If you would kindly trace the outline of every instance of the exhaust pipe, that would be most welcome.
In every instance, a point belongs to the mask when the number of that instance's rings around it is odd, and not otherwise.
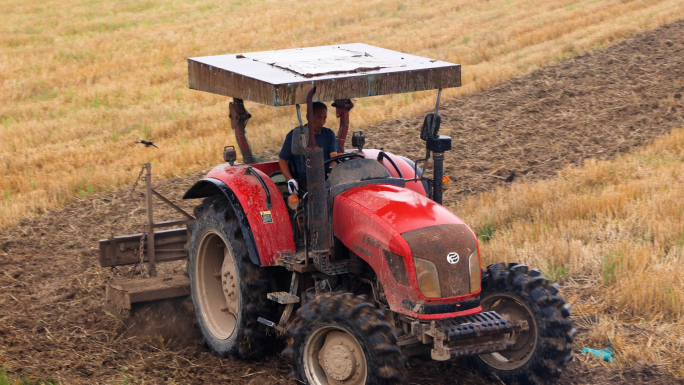
[[[306,164],[306,171],[308,198],[308,218],[311,243],[311,250],[314,254],[323,253],[327,255],[330,250],[330,228],[328,200],[325,184],[324,157],[323,149],[317,146],[315,139],[315,135],[314,130],[309,129],[309,138],[307,147],[305,148]],[[309,92],[307,96],[307,122],[313,122],[313,96],[316,90],[315,86]]]

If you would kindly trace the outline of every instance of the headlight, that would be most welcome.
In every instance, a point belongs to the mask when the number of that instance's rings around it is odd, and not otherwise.
[[[419,258],[414,258],[414,262],[415,266],[419,290],[426,298],[441,298],[441,293],[439,279],[436,267],[433,262]]]
[[[469,257],[469,263],[470,285],[470,293],[475,293],[481,289],[481,272],[478,254],[476,248]]]

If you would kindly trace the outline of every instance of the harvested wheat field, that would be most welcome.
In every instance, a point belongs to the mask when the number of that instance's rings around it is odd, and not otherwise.
[[[575,359],[561,379],[561,384],[684,384],[684,327],[680,320],[684,306],[682,277],[678,270],[683,257],[684,235],[682,172],[684,168],[684,21],[677,21],[607,48],[575,57],[468,96],[447,100],[442,109],[442,134],[454,137],[453,150],[446,155],[447,172],[454,181],[444,201],[479,233],[484,262],[521,260],[538,266],[543,273],[558,280],[563,294],[573,306],[578,333]],[[282,347],[274,343],[272,355],[264,362],[247,362],[213,357],[202,343],[188,300],[157,302],[125,314],[105,311],[104,286],[115,277],[136,274],[135,269],[102,269],[98,264],[97,240],[114,235],[141,232],[145,219],[141,187],[130,193],[140,168],[129,169],[124,190],[85,197],[58,210],[27,219],[0,232],[0,361],[11,381],[61,383],[153,384],[160,383],[295,384],[288,377],[290,364],[279,356]],[[369,146],[417,158],[424,154],[417,133],[425,113],[364,127]],[[413,360],[408,363],[411,384],[484,384],[464,362],[435,363]],[[179,200],[186,189],[202,176],[202,172],[154,182],[155,189],[189,210],[197,203]],[[582,347],[602,348],[611,340],[616,352],[616,363],[607,363],[578,353]],[[173,211],[160,208],[157,219],[174,219]],[[183,264],[161,267],[179,272],[185,269]],[[513,175],[511,185],[503,180]]]
[[[80,1],[13,0],[0,3],[0,175],[0,228],[17,224],[20,219],[68,203],[74,198],[124,187],[141,163],[152,161],[160,178],[183,176],[213,166],[220,158],[211,143],[234,144],[227,117],[230,99],[187,89],[187,57],[359,42],[463,65],[463,87],[445,90],[446,98],[468,94],[585,52],[602,47],[683,17],[684,5],[680,0],[495,0],[482,3],[465,0],[391,0],[353,1],[343,7],[331,0],[315,2],[237,1],[218,3],[210,1]],[[434,104],[434,94],[421,92],[359,100],[355,108],[351,129],[421,113]],[[254,116],[247,127],[255,153],[275,153],[283,136],[296,122],[294,107],[273,108],[248,102],[246,107]],[[151,153],[131,144],[140,139],[152,140],[165,151]]]

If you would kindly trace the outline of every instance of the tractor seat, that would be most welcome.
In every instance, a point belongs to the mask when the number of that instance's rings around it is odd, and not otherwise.
[[[287,184],[285,177],[279,169],[269,174],[269,178],[274,182],[281,193],[286,203],[289,195]],[[287,163],[291,175],[296,179],[298,175],[295,167],[294,162],[288,161]]]
[[[348,161],[342,162],[333,167],[327,179],[331,184],[331,192],[333,197],[343,192],[355,187],[370,184],[391,184],[405,187],[405,183],[403,179],[392,177],[387,169],[375,159],[353,159]]]
[[[281,194],[286,202],[289,195],[288,191],[287,182],[284,176],[281,171],[275,171],[270,174],[269,173],[269,178],[274,182],[281,193]]]

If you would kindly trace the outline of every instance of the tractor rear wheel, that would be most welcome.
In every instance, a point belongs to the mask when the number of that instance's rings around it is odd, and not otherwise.
[[[496,311],[514,325],[515,331],[508,337],[513,345],[506,350],[489,354],[484,354],[474,358],[474,366],[488,379],[497,379],[507,384],[548,384],[556,382],[560,377],[563,368],[572,358],[571,346],[576,332],[570,320],[570,307],[558,293],[557,285],[550,285],[548,279],[540,275],[538,270],[529,271],[528,266],[513,264],[507,266],[502,263],[488,266],[482,280],[481,303],[484,311]]]
[[[290,344],[284,353],[292,357],[294,373],[297,379],[308,385],[321,385],[406,384],[403,367],[404,359],[392,330],[392,326],[385,320],[383,312],[361,296],[357,297],[349,293],[331,293],[321,295],[300,308],[292,325],[288,330]]]
[[[258,316],[268,313],[267,298],[269,282],[263,269],[253,264],[249,258],[248,249],[235,213],[226,199],[221,196],[205,198],[202,204],[195,209],[196,223],[188,227],[191,233],[187,249],[189,256],[188,272],[190,280],[191,294],[200,328],[207,344],[214,353],[223,357],[230,356],[242,358],[260,358],[264,350],[264,340],[268,338],[264,329],[257,321]]]

